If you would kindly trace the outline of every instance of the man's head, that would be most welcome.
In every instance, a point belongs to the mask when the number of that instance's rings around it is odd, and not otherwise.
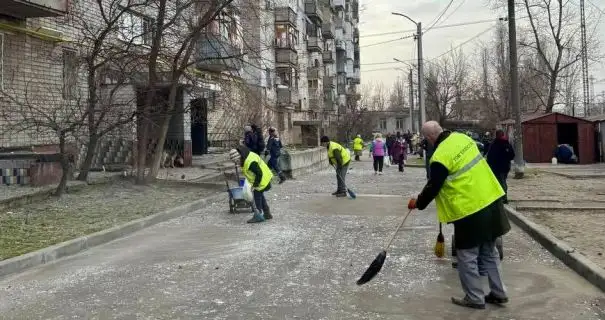
[[[320,140],[321,146],[327,147],[330,141],[329,137],[327,136],[322,136]]]
[[[252,131],[252,127],[250,125],[246,125],[244,128],[245,132],[250,132]]]
[[[506,135],[505,137],[505,132],[502,130],[500,129],[496,131],[496,139],[505,139]]]
[[[423,124],[423,125],[421,130],[423,135],[425,136],[427,140],[431,145],[435,144],[440,134],[444,131],[442,127],[440,126],[438,122],[434,121],[428,121]]]
[[[357,138],[361,138],[361,135],[359,134],[357,134]]]
[[[276,136],[276,129],[274,127],[270,127],[268,131],[271,136]]]

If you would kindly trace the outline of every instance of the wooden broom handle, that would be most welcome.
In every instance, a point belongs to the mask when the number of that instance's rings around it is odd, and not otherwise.
[[[414,209],[410,209],[398,226],[397,228],[391,237],[384,250],[387,251],[400,229],[404,224],[408,217],[411,213],[413,210]]]

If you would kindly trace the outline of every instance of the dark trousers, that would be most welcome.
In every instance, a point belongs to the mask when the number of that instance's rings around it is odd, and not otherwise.
[[[270,190],[271,186],[270,183],[266,188],[261,191],[254,189],[253,190],[254,203],[256,208],[256,210],[265,212],[269,210],[269,208],[268,204],[264,195],[264,192]]]
[[[337,184],[337,193],[346,193],[346,185],[345,181],[347,172],[348,170],[349,164],[346,164],[340,168],[336,168]]]
[[[374,156],[373,159],[373,163],[374,171],[382,172],[383,170],[384,160],[384,156]]]
[[[507,182],[508,172],[500,172],[496,174],[496,177],[499,182],[505,193],[505,197],[504,195],[503,200],[506,204],[508,202],[507,195],[507,191],[508,187],[507,186]]]
[[[285,177],[282,172],[279,163],[279,156],[280,155],[276,156],[271,155],[267,163],[269,168],[275,171],[278,175],[281,180],[285,179]]]
[[[399,172],[403,172],[404,170],[404,155],[403,155],[396,157],[395,162],[396,163],[398,164],[398,168]]]

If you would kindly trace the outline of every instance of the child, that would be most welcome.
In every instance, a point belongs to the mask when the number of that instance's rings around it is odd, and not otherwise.
[[[250,151],[247,147],[243,145],[231,150],[229,155],[231,160],[242,167],[242,172],[248,182],[252,185],[255,208],[254,215],[247,223],[256,223],[263,222],[272,218],[268,204],[264,195],[264,192],[270,190],[273,173],[259,155]]]

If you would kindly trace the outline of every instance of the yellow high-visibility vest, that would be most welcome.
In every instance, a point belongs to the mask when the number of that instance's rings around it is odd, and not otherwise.
[[[353,150],[355,151],[359,151],[363,150],[363,140],[361,138],[357,137],[353,140]]]
[[[329,142],[328,149],[328,156],[329,160],[332,165],[336,165],[336,160],[334,157],[334,151],[336,150],[340,150],[341,155],[342,159],[342,164],[343,166],[349,163],[351,158],[349,152],[341,145],[335,142]]]
[[[435,200],[439,221],[444,223],[452,222],[473,214],[483,209],[504,195],[504,191],[480,152],[474,140],[466,135],[453,132],[439,144],[431,158],[430,163],[437,162],[445,166],[448,170],[449,174]]]
[[[254,173],[250,171],[250,166],[253,162],[257,162],[261,170],[262,174],[261,182],[255,189],[258,191],[262,191],[268,186],[271,181],[273,176],[272,172],[264,161],[260,157],[260,156],[253,152],[249,152],[249,153],[244,162],[242,170],[244,175],[251,185],[253,184],[256,178]]]

